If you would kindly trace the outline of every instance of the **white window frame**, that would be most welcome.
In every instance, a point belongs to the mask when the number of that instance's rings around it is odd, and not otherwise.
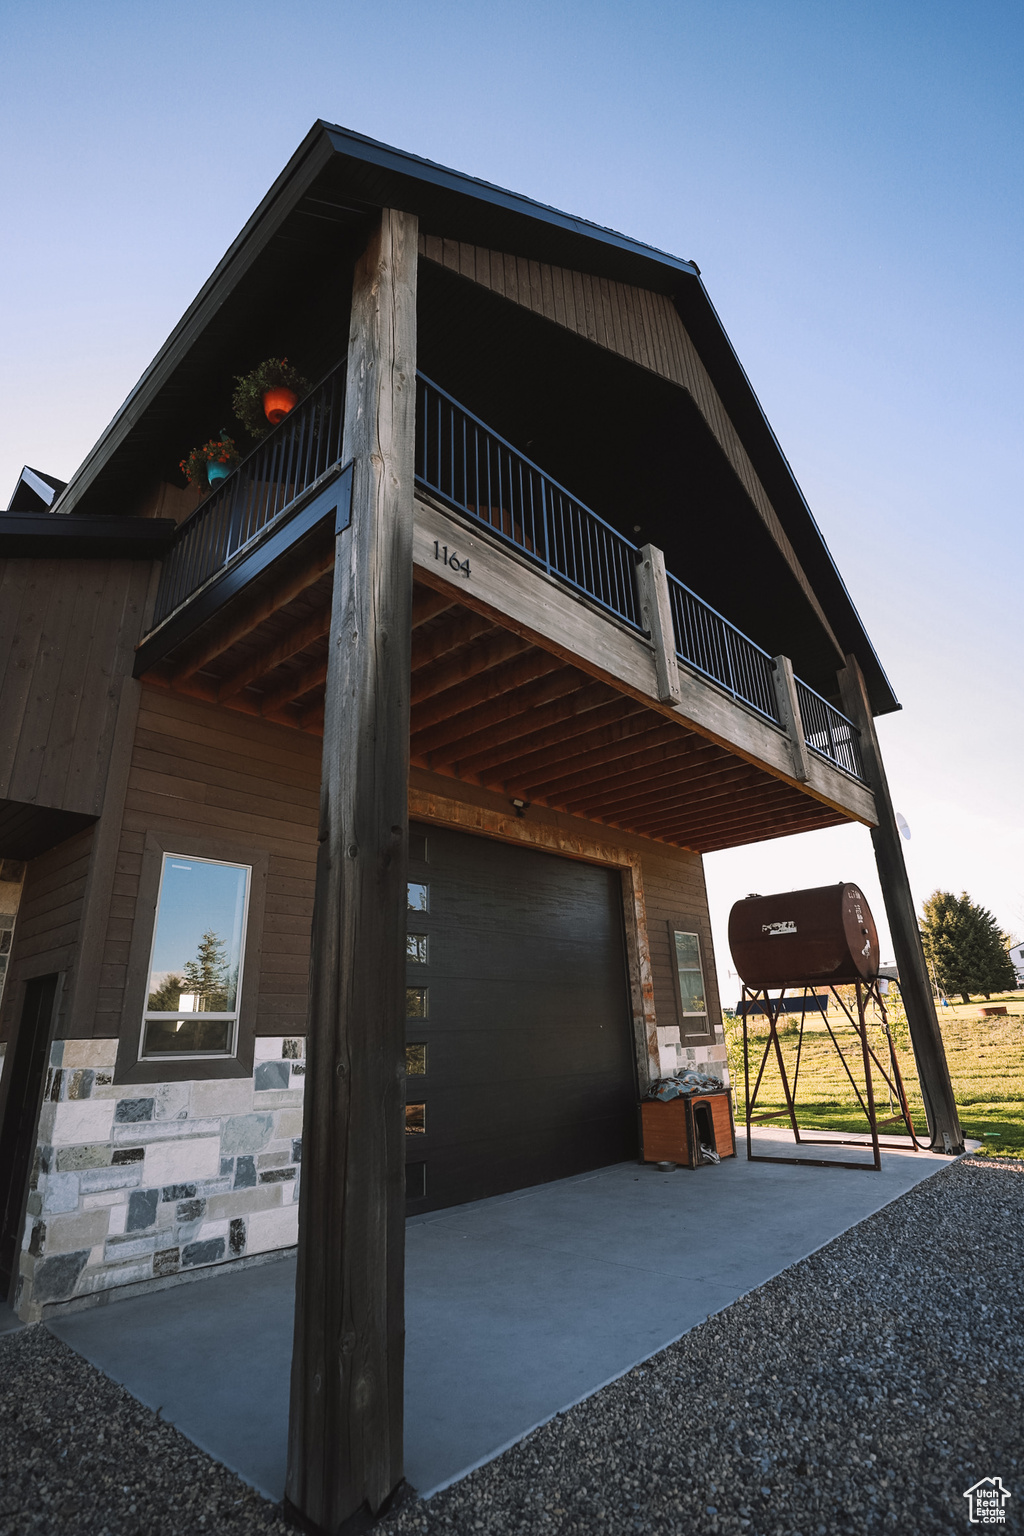
[[[157,1062],[162,1063],[193,1060],[219,1060],[232,1059],[237,1055],[239,1026],[244,980],[245,951],[254,873],[252,865],[236,860],[220,859],[175,852],[165,848],[161,855],[161,870],[147,966],[142,1021],[139,1038],[138,1062]],[[231,1024],[229,1048],[222,1051],[150,1052],[146,1050],[147,1027],[150,1021],[175,1020],[196,1017],[192,1012],[150,1010],[146,1007],[158,932],[164,880],[169,863],[174,860],[185,862],[211,864],[246,871],[245,894],[241,925],[241,938],[238,962],[238,980],[233,1011],[205,1012],[201,1017],[210,1022],[228,1020]]]

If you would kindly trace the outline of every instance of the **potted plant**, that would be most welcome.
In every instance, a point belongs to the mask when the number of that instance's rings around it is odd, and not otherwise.
[[[238,419],[253,438],[258,440],[281,421],[311,389],[309,381],[285,359],[269,358],[245,376],[236,376],[232,407]]]
[[[186,458],[181,461],[180,468],[190,484],[198,487],[202,490],[213,488],[230,474],[240,461],[241,456],[233,439],[222,429],[219,438],[210,440],[199,448],[194,448]]]

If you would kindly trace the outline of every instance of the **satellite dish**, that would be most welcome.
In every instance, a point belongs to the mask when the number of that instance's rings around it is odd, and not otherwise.
[[[910,827],[902,813],[896,811],[895,816],[896,824],[900,832],[905,839],[909,841],[911,837]]]

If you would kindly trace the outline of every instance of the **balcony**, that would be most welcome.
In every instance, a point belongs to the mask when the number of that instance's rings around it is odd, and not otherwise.
[[[645,605],[641,550],[428,378],[417,378],[416,488],[417,494],[417,581],[461,588],[459,601],[501,623],[507,617],[539,643],[635,698],[679,706],[673,717],[747,759],[807,783],[812,796],[869,820],[874,806],[865,792],[857,729],[842,713],[800,679],[793,680],[788,705],[772,657],[677,578],[667,573],[662,649],[672,658],[667,694],[654,687],[650,603]],[[314,731],[322,717],[323,647],[329,609],[330,555],[326,518],[343,500],[344,363],[333,370],[182,525],[162,569],[152,630],[140,649],[136,674]],[[324,588],[309,588],[320,606],[313,622],[296,610],[300,636],[316,631],[312,652],[282,639],[267,647],[264,660],[238,654],[232,680],[216,673],[229,636],[254,632],[248,619],[233,628],[224,604],[273,576],[290,604],[308,577]],[[513,614],[515,582],[533,571],[535,620]],[[286,566],[315,534],[318,552],[306,575],[282,582]],[[456,543],[467,547],[476,531],[476,572],[491,564],[490,586],[469,577],[469,562],[454,561]],[[804,755],[829,770],[813,772],[792,757],[796,721]]]
[[[430,380],[419,375],[417,401],[416,483],[419,487],[512,548],[556,582],[575,591],[623,625],[646,638],[638,579],[639,549]],[[670,573],[668,579],[675,656],[683,665],[728,694],[738,704],[784,731],[772,657]],[[857,727],[799,678],[796,683],[805,744],[809,751],[858,781],[864,782]]]

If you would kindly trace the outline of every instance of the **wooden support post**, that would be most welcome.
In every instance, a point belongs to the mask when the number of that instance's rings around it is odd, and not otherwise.
[[[772,664],[774,685],[782,722],[788,734],[793,762],[793,775],[799,782],[806,782],[810,775],[810,763],[792,663],[788,657],[781,655],[773,658]]]
[[[844,710],[859,728],[865,775],[874,795],[879,822],[870,832],[900,978],[900,991],[904,1002],[933,1151],[954,1153],[963,1150],[963,1138],[936,1013],[916,913],[865,682],[856,658],[848,655],[846,668],[838,674]]]
[[[636,569],[642,623],[649,633],[655,657],[659,702],[677,705],[682,701],[668,583],[663,551],[648,543],[640,549],[641,560]]]
[[[333,1536],[380,1513],[402,1481],[404,1310],[404,984],[414,445],[417,219],[386,209],[355,271],[348,360],[344,452],[354,460],[351,524],[337,539],[325,711],[319,845],[313,927],[307,1082],[286,1499],[302,1525]]]

